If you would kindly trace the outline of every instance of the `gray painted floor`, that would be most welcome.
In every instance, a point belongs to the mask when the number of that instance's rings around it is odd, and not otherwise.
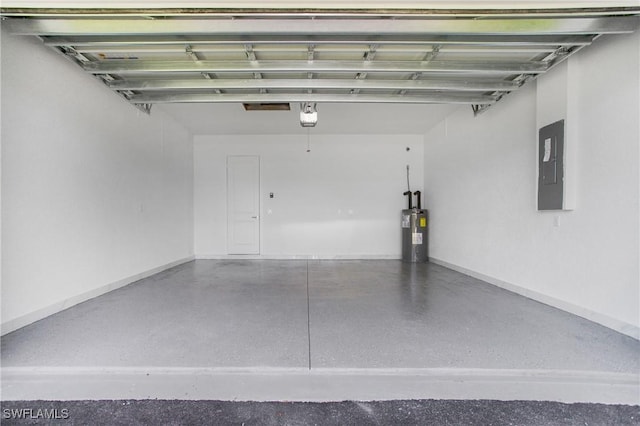
[[[486,283],[434,264],[407,264],[397,261],[201,261],[185,264],[81,304],[2,337],[1,358],[3,367],[259,367],[318,368],[475,368],[575,370],[632,373],[640,371],[640,342],[581,318],[519,296]]]

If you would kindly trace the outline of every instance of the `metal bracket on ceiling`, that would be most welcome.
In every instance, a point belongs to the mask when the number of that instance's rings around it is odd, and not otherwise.
[[[199,59],[195,52],[194,53],[193,49],[191,45],[186,45],[185,48],[185,54],[191,59],[195,61],[198,61]]]
[[[102,75],[98,75],[97,77],[105,84],[109,87],[112,82],[116,80],[112,75],[108,74],[104,74]]]
[[[257,58],[255,54],[254,49],[252,44],[245,44],[244,46],[247,59],[251,62],[256,62]],[[263,77],[261,73],[259,72],[255,72],[253,73],[254,79],[262,79]],[[267,93],[267,89],[261,88],[259,92],[263,94]]]
[[[552,64],[559,61],[563,60],[566,57],[571,54],[571,49],[565,46],[561,46],[553,52],[544,58],[543,61]]]
[[[185,53],[192,61],[197,62],[201,61],[201,57],[195,52],[193,51],[193,47],[190,45],[186,45],[185,48]],[[212,73],[202,72],[201,72],[202,77],[209,80],[217,77]],[[214,89],[214,93],[220,94],[223,92],[218,89]]]
[[[150,115],[153,103],[135,103],[130,101],[135,95],[134,91],[127,90],[122,91],[117,91],[117,93],[138,109],[148,115]]]
[[[531,79],[536,78],[536,74],[520,74],[511,81],[518,87],[523,86],[527,81]],[[494,104],[482,104],[478,105],[476,104],[471,105],[475,117],[481,114],[490,108]],[[493,96],[496,96],[496,103],[500,100],[506,95],[510,93],[510,91],[497,91],[492,93]]]
[[[484,105],[472,104],[471,107],[475,118],[477,116],[488,109],[491,106],[489,105]]]
[[[315,45],[313,44],[309,44],[307,48],[307,60],[309,61],[313,61],[315,57]],[[313,73],[308,71],[307,76],[308,79],[313,79],[314,77]],[[312,94],[313,90],[308,88],[307,93]]]
[[[431,51],[426,53],[422,60],[424,62],[429,62],[435,59],[440,52],[441,46],[439,45],[434,45]],[[415,72],[411,75],[410,80],[416,80],[420,78],[422,74],[421,72]],[[407,93],[407,90],[402,90],[397,94],[404,95]]]
[[[88,58],[82,54],[76,51],[76,49],[70,46],[64,46],[60,47],[60,49],[64,54],[74,59],[81,64],[90,62]]]
[[[116,93],[138,109],[142,111],[146,114],[150,114],[151,108],[151,104],[136,104],[130,102],[131,97],[135,96],[134,92],[130,90],[120,91],[122,90],[115,90],[115,94]],[[99,81],[100,81],[108,87],[111,87],[111,85],[116,79],[112,75],[108,74],[101,75],[96,75]]]
[[[152,107],[153,104],[147,103],[143,104],[131,104],[133,105],[137,108],[143,112],[148,115],[150,115]]]
[[[483,113],[489,109],[493,105],[502,99],[506,95],[511,92],[494,92],[490,95],[495,99],[493,103],[481,104],[472,104],[471,107],[473,111],[475,117]]]
[[[132,102],[130,99],[136,95],[132,91],[123,92],[117,91],[115,92],[128,102],[128,103],[144,113],[150,115],[153,104],[151,103],[140,103]]]
[[[534,77],[533,75],[529,74],[521,74],[512,80],[518,87],[520,87],[526,83],[529,79]]]
[[[309,44],[307,47],[307,57],[308,61],[313,61],[315,56],[315,44]]]
[[[374,60],[379,46],[376,44],[370,44],[368,51],[365,52],[363,56],[363,62],[370,62]],[[356,80],[361,80],[367,78],[367,72],[358,72],[355,77]],[[350,91],[351,94],[358,94],[361,89],[355,88]]]

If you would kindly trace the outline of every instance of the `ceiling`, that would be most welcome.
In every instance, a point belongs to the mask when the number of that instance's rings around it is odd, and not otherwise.
[[[347,104],[323,103],[317,105],[318,117],[317,125],[310,130],[312,134],[405,134],[422,135],[456,109],[460,105],[434,104]],[[249,134],[253,135],[274,134],[307,134],[307,128],[300,127],[299,118],[299,108],[293,108],[289,111],[245,111],[241,104],[232,104],[209,103],[207,104],[167,104],[154,106],[172,116],[190,130],[192,134]]]
[[[638,28],[640,6],[524,9],[313,9],[279,8],[267,9],[191,8],[65,9],[61,8],[3,7],[1,11],[11,34],[36,36],[131,103],[148,112],[158,103],[195,133],[235,133],[260,117],[248,133],[283,133],[282,128],[299,131],[298,112],[300,103],[317,103],[320,119],[333,124],[317,131],[339,132],[340,127],[354,128],[353,123],[362,120],[359,126],[380,133],[393,132],[399,128],[424,130],[423,118],[445,115],[457,106],[466,105],[479,114],[530,80],[542,74],[602,36],[631,32]],[[293,111],[243,112],[240,104],[290,103]],[[224,117],[212,131],[212,117]],[[370,104],[355,108],[352,104]]]

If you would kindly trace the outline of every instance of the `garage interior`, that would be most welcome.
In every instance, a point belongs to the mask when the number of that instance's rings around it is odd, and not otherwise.
[[[83,9],[5,1],[2,10],[1,90],[2,146],[2,400],[139,398],[316,401],[408,399],[486,399],[639,404],[640,339],[640,8],[635,2],[528,2],[490,7],[471,2],[403,2],[391,8],[364,2],[326,6],[301,1],[299,6],[243,2],[240,6],[162,5],[138,0],[116,10],[96,2]],[[402,262],[401,212],[407,205],[406,190],[428,210],[428,262]],[[561,183],[562,205],[541,211],[537,192],[545,183],[538,166],[552,155],[538,130],[563,119],[564,143],[553,184]]]

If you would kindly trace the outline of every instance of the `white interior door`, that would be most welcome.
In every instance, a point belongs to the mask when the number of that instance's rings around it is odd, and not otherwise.
[[[227,182],[228,254],[260,254],[260,222],[259,218],[260,163],[258,156],[227,156]]]

